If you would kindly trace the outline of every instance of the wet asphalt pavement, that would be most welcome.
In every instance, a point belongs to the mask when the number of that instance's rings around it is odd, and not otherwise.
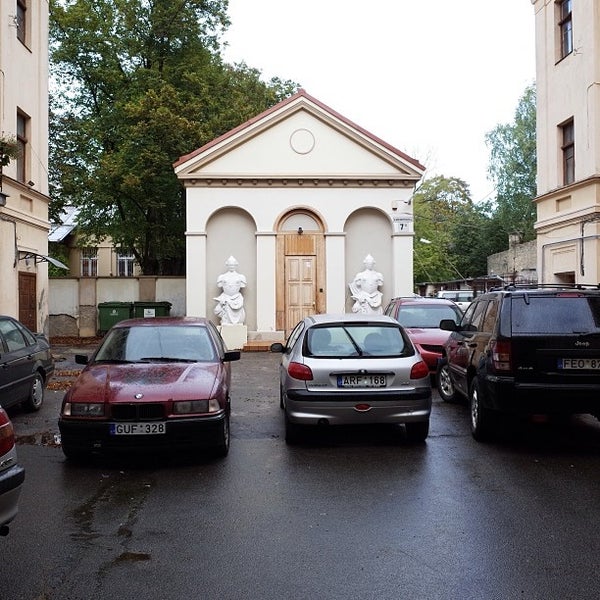
[[[122,461],[74,465],[65,461],[56,437],[58,410],[65,387],[81,368],[72,361],[75,352],[91,353],[91,348],[56,347],[57,372],[40,413],[10,412],[19,438],[19,459],[28,470],[19,513],[7,538],[0,538],[3,555],[0,583],[0,600],[177,599],[395,600],[402,599],[595,599],[600,597],[599,563],[600,543],[595,524],[600,520],[600,423],[587,416],[568,424],[528,423],[516,426],[496,443],[478,444],[469,436],[466,406],[434,400],[430,437],[425,444],[411,445],[399,433],[380,429],[336,431],[310,437],[297,447],[285,445],[277,382],[278,355],[264,352],[246,353],[233,365],[232,440],[230,455],[223,460],[126,462]]]

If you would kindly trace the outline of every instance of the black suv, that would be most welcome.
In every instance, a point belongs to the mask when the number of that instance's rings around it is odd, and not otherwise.
[[[438,367],[438,390],[443,401],[453,401],[458,394],[468,399],[470,406],[471,431],[475,440],[484,441],[493,433],[500,413],[569,415],[579,413],[590,413],[600,419],[600,286],[540,286],[533,288],[516,285],[490,291],[475,298],[458,326],[453,320],[442,320],[440,327],[451,332]]]

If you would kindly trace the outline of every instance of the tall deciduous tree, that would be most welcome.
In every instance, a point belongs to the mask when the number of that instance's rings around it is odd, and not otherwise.
[[[54,84],[51,99],[51,157],[52,213],[55,217],[66,203],[79,206],[79,232],[90,242],[111,236],[115,244],[133,252],[144,274],[181,274],[185,273],[184,196],[171,166],[174,161],[262,111],[295,91],[296,84],[278,79],[262,83],[259,71],[244,65],[225,65],[220,55],[219,39],[228,24],[226,0],[50,0],[51,69]]]
[[[413,196],[415,224],[414,275],[416,282],[435,282],[481,276],[487,274],[487,256],[501,250],[506,241],[503,233],[498,231],[493,222],[492,208],[488,203],[473,204],[468,184],[459,178],[452,177],[436,176],[423,182]]]
[[[535,239],[534,225],[536,217],[535,205],[533,201],[536,195],[536,177],[537,173],[536,156],[536,86],[532,84],[526,88],[518,103],[513,123],[500,124],[486,135],[486,142],[490,150],[490,160],[488,172],[496,187],[496,205],[493,218],[508,240],[508,235],[512,233],[520,233],[524,242]]]

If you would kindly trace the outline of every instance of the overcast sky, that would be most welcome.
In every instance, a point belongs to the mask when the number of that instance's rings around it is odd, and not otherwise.
[[[513,122],[516,107],[525,87],[535,81],[534,15],[531,0],[371,0],[304,0],[300,3],[281,0],[229,0],[229,14],[232,24],[225,38],[228,44],[224,57],[229,62],[244,62],[262,72],[265,81],[274,76],[295,81],[311,95],[378,137],[415,158],[428,168],[426,176],[439,175],[462,178],[469,184],[475,201],[487,198],[494,189],[487,177],[489,154],[484,138],[497,124]]]

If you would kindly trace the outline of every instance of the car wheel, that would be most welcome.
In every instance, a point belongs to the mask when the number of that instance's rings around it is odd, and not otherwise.
[[[493,415],[491,410],[483,406],[480,388],[478,381],[474,379],[471,385],[470,392],[470,406],[471,432],[474,439],[481,442],[489,440],[493,430]]]
[[[300,426],[290,421],[287,415],[285,417],[285,439],[286,443],[292,445],[298,443],[300,439]]]
[[[283,409],[284,409],[284,394],[282,386],[280,384],[279,390],[280,408]]]
[[[229,415],[226,415],[222,422],[221,427],[219,434],[219,439],[218,443],[215,447],[215,455],[221,457],[227,456],[229,450],[230,444],[230,432]]]
[[[23,404],[24,408],[29,411],[38,411],[42,406],[44,398],[44,383],[40,374],[36,372],[31,384],[28,398]]]
[[[407,437],[410,442],[416,443],[420,443],[425,441],[428,436],[429,430],[429,418],[427,421],[413,422],[404,424],[406,428]]]
[[[449,366],[447,361],[443,361],[440,365],[437,372],[437,387],[439,395],[444,402],[454,402],[456,399],[456,391],[451,378]]]

